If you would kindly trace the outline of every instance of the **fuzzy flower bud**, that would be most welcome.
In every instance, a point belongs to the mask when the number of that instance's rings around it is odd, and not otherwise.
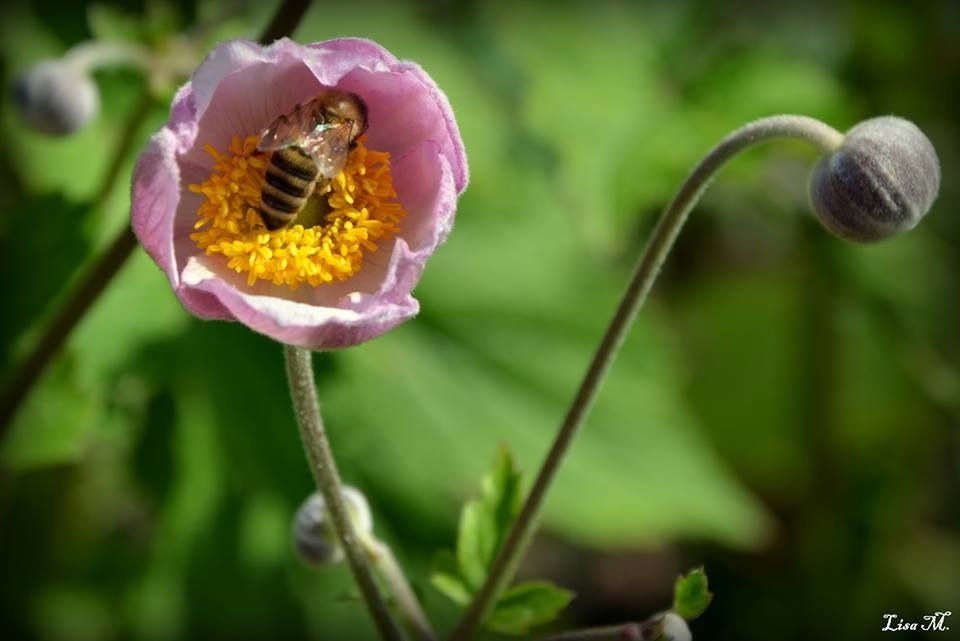
[[[99,113],[100,99],[97,87],[92,78],[77,66],[60,59],[41,62],[30,68],[19,77],[14,88],[14,101],[27,123],[36,130],[49,135],[62,136],[70,134],[82,128]]]
[[[337,563],[343,560],[344,552],[335,534],[324,499],[319,493],[314,492],[302,503],[295,516],[292,528],[294,545],[301,559],[307,564],[316,568]],[[345,485],[343,493],[354,527],[362,536],[372,532],[373,523],[371,511],[365,498],[359,490]]]
[[[673,610],[657,613],[641,623],[634,623],[626,624],[619,629],[617,638],[626,641],[692,641],[692,635],[686,620]]]
[[[811,203],[818,217],[827,228],[844,239],[859,242],[875,242],[912,229],[926,215],[936,198],[940,182],[940,165],[931,141],[912,123],[899,117],[887,116],[867,120],[850,129],[839,149],[822,159],[814,171],[810,186]]]
[[[691,641],[692,637],[688,624],[682,617],[673,612],[667,612],[664,616],[663,621],[663,625],[661,638],[665,641]]]

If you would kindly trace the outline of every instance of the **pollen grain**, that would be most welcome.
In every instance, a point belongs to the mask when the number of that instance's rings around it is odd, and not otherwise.
[[[270,155],[257,151],[257,137],[251,136],[242,141],[235,136],[226,154],[208,145],[204,148],[215,160],[211,175],[202,184],[189,184],[188,189],[205,197],[197,212],[198,218],[190,238],[208,255],[220,254],[225,257],[227,266],[239,273],[246,273],[249,286],[262,279],[295,289],[302,284],[317,286],[349,278],[362,269],[364,253],[376,251],[378,242],[397,233],[399,224],[406,214],[393,189],[389,153],[369,150],[360,139],[350,154],[345,167],[324,192],[310,197],[326,201],[308,203],[307,207],[325,207],[318,224],[304,226],[296,221],[288,227],[271,231],[264,226],[259,209],[260,192]]]

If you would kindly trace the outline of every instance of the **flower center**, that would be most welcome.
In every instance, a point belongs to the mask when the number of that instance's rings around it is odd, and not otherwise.
[[[204,183],[188,185],[190,190],[206,197],[197,212],[199,218],[190,237],[207,255],[222,254],[227,260],[227,266],[239,273],[246,273],[249,286],[261,279],[295,289],[303,283],[314,286],[349,278],[361,270],[365,251],[376,252],[377,242],[398,233],[398,224],[406,214],[393,187],[388,153],[368,150],[360,139],[350,154],[343,171],[325,187],[317,189],[290,226],[270,231],[266,228],[259,210],[261,190],[270,154],[257,151],[257,136],[251,136],[242,141],[235,135],[227,154],[222,154],[209,145],[204,146],[215,162],[212,172]]]

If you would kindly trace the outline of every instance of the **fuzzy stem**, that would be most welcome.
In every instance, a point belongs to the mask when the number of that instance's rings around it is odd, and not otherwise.
[[[315,385],[312,363],[312,353],[306,349],[285,345],[286,369],[292,398],[301,438],[315,481],[329,512],[331,524],[345,552],[351,571],[374,621],[382,637],[390,641],[402,641],[404,637],[389,611],[385,602],[375,582],[362,545],[355,530],[344,499],[342,486],[322,420]]]
[[[365,536],[361,533],[361,542],[366,550],[368,557],[389,587],[401,616],[420,641],[437,641],[437,636],[425,614],[402,569],[389,546],[371,535]]]
[[[732,132],[710,151],[693,169],[661,216],[636,266],[628,286],[561,425],[521,511],[500,548],[483,585],[474,597],[450,638],[454,641],[464,641],[471,639],[515,574],[518,565],[536,529],[546,494],[569,447],[584,421],[602,382],[653,284],[668,253],[688,216],[714,175],[725,162],[743,150],[771,139],[796,138],[807,141],[824,153],[834,152],[843,143],[844,135],[818,120],[804,116],[780,115],[757,120]]]

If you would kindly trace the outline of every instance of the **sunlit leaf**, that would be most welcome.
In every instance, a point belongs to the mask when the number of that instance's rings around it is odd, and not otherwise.
[[[496,342],[457,340],[413,325],[393,332],[389,340],[377,341],[350,351],[338,364],[337,375],[325,382],[321,390],[330,427],[344,458],[362,466],[369,482],[406,497],[407,505],[418,517],[443,521],[445,512],[436,497],[449,497],[446,510],[461,497],[471,495],[474,479],[482,473],[480,452],[490,452],[506,441],[522,469],[535,469],[552,438],[577,377],[591,349],[592,339],[522,321],[506,324],[489,321],[483,333]],[[687,532],[743,544],[758,538],[764,527],[762,512],[734,483],[695,430],[659,367],[647,373],[641,348],[642,340],[631,340],[561,471],[546,506],[545,525],[587,545],[624,544]],[[444,453],[429,466],[422,465],[418,453],[425,448]],[[367,399],[376,394],[377,404],[352,402],[357,385],[363,385]]]
[[[706,574],[703,568],[697,568],[678,578],[675,584],[673,610],[682,617],[688,621],[696,618],[702,614],[712,600],[713,595],[708,589],[708,583]]]

